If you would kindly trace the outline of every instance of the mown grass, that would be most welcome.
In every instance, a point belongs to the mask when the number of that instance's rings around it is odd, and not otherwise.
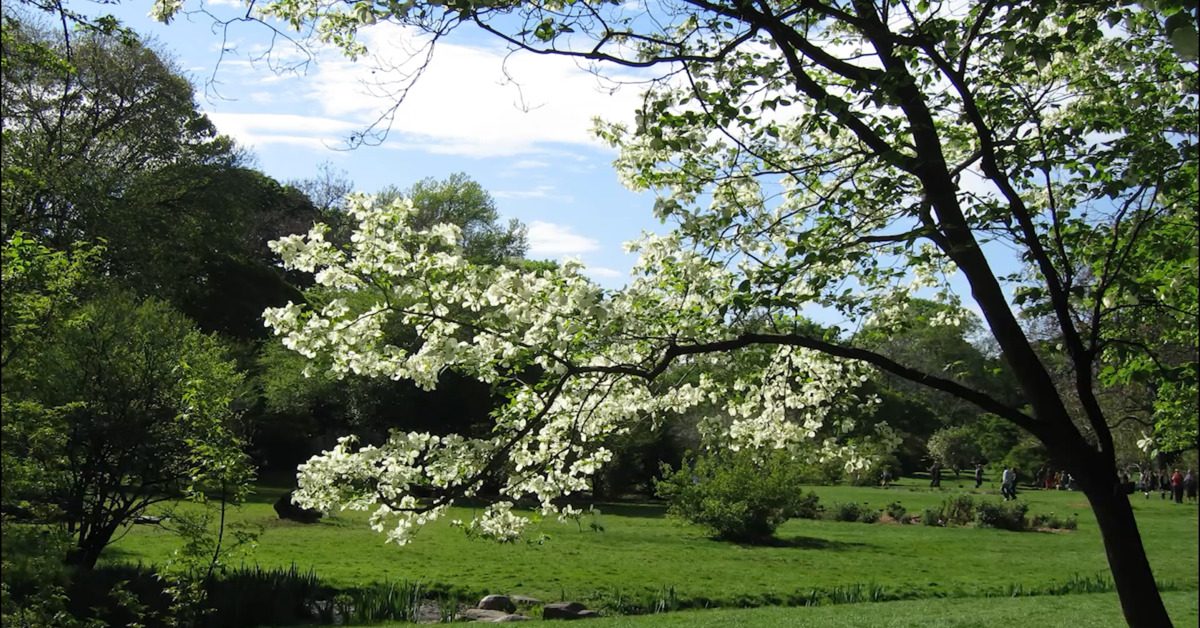
[[[546,542],[503,545],[468,539],[443,520],[422,531],[411,546],[384,545],[383,536],[370,531],[362,513],[342,513],[312,526],[279,521],[270,505],[280,491],[263,488],[255,501],[238,508],[233,519],[263,525],[258,548],[246,561],[265,566],[312,568],[327,585],[349,588],[375,582],[405,580],[447,585],[461,591],[522,593],[548,600],[576,599],[585,603],[624,598],[649,598],[670,589],[681,606],[750,606],[788,603],[809,591],[868,585],[885,591],[889,599],[998,595],[1047,589],[1076,577],[1107,578],[1108,568],[1096,524],[1081,492],[1025,491],[1020,496],[1030,504],[1030,513],[1078,514],[1079,530],[1066,532],[1014,532],[986,529],[792,520],[780,528],[777,543],[765,546],[737,545],[709,540],[701,529],[665,519],[662,506],[647,504],[600,505],[601,515],[576,522],[541,521],[529,536],[548,535]],[[1196,591],[1198,559],[1197,508],[1142,497],[1138,494],[1133,502],[1155,576],[1176,590]],[[950,477],[941,491],[933,491],[912,479],[888,489],[868,487],[813,487],[825,505],[852,500],[879,509],[898,500],[912,513],[937,505],[950,494],[970,491]],[[164,531],[139,525],[109,551],[105,559],[161,563],[179,543],[175,537]],[[446,518],[467,518],[472,512],[464,507]],[[979,493],[998,500],[996,488],[986,486]]]
[[[842,628],[849,626],[864,628],[1010,628],[1014,626],[1035,626],[1039,628],[1097,628],[1125,626],[1115,594],[1080,594],[1057,597],[936,599],[796,608],[778,607],[692,611],[646,616],[606,617],[587,621],[589,628]],[[1196,626],[1198,619],[1197,600],[1194,592],[1165,593],[1164,600],[1176,626]],[[521,625],[562,625],[556,621],[531,621]]]

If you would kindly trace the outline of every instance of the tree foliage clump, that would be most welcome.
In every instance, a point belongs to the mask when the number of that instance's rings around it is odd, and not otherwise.
[[[97,296],[58,322],[37,351],[22,358],[21,370],[5,378],[4,454],[7,466],[19,464],[20,486],[5,492],[6,505],[28,504],[32,523],[60,525],[75,541],[70,561],[89,569],[117,532],[153,504],[179,496],[203,496],[204,491],[221,491],[232,497],[244,491],[252,469],[244,455],[235,402],[241,392],[242,376],[216,339],[198,332],[188,321],[161,301],[139,301],[125,293],[115,292]]]
[[[238,158],[229,139],[218,135],[212,123],[196,108],[191,84],[153,49],[126,31],[82,30],[68,37],[42,26],[8,6],[3,17],[3,70],[4,150],[0,161],[4,174],[2,222],[5,239],[18,230],[38,234],[47,244],[61,249],[107,225],[111,201],[119,198],[144,173],[175,164],[230,164]]]
[[[929,455],[936,462],[947,468],[954,470],[956,474],[962,469],[968,467],[979,460],[980,456],[979,448],[975,442],[972,430],[966,427],[951,427],[940,430],[932,435],[928,442]]]
[[[816,518],[818,514],[818,497],[812,492],[805,494],[799,489],[804,477],[804,466],[786,452],[742,450],[738,451],[714,450],[686,459],[678,470],[664,472],[664,478],[656,484],[658,495],[669,502],[669,514],[705,527],[718,539],[743,542],[760,542],[770,539],[779,525],[792,518]]]

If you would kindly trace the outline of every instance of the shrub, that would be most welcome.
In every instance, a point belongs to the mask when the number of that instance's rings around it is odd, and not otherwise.
[[[815,492],[809,491],[808,493],[799,498],[795,504],[795,509],[792,515],[794,518],[813,519],[819,519],[821,512],[821,507],[819,504],[819,498]]]
[[[902,521],[905,517],[907,512],[904,506],[899,501],[888,504],[885,510],[890,518],[897,521]]]
[[[1077,519],[1075,515],[1064,518],[1057,517],[1053,512],[1049,514],[1039,514],[1032,517],[1030,523],[1030,528],[1041,529],[1056,529],[1075,530],[1077,527]]]
[[[832,513],[832,518],[837,521],[851,522],[860,520],[864,511],[857,503],[851,502],[845,503],[835,504]]]
[[[957,495],[946,500],[943,504],[941,509],[940,518],[948,525],[963,526],[975,521],[975,515],[976,505],[973,499],[967,495]]]
[[[860,522],[869,524],[878,522],[881,516],[881,511],[876,509],[863,508],[859,517]]]
[[[1025,530],[1027,526],[1026,514],[1029,505],[1019,502],[994,503],[990,502],[981,502],[977,505],[976,514],[976,522],[983,527],[990,527],[1015,531]]]
[[[938,509],[932,508],[928,508],[923,511],[921,522],[925,525],[930,526],[944,526],[945,524],[941,518],[941,511]]]
[[[749,542],[761,541],[770,538],[778,526],[788,519],[799,516],[816,517],[818,499],[815,493],[803,494],[795,489],[802,481],[803,467],[783,451],[743,451],[717,450],[686,460],[676,472],[664,467],[662,480],[656,483],[657,494],[669,502],[669,514],[706,527],[719,539]]]

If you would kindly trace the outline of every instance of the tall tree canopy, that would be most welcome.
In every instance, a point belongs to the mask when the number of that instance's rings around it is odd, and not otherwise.
[[[238,158],[229,139],[218,135],[210,121],[194,105],[192,85],[150,47],[130,35],[92,31],[73,33],[70,39],[38,26],[13,8],[5,7],[2,46],[3,153],[0,160],[3,171],[3,235],[6,240],[16,231],[31,233],[51,246],[63,247],[94,232],[107,221],[106,211],[112,200],[121,196],[141,173],[175,163],[230,163]]]
[[[335,371],[410,378],[429,386],[444,367],[512,385],[511,404],[496,416],[496,437],[483,440],[396,434],[386,446],[354,451],[349,442],[307,464],[301,478],[305,503],[377,508],[377,523],[395,516],[397,540],[508,460],[507,495],[537,494],[548,509],[554,496],[575,489],[607,454],[590,444],[657,405],[686,406],[708,396],[726,400],[735,436],[780,445],[816,432],[817,423],[837,416],[822,411],[855,369],[867,365],[959,397],[1031,433],[1077,478],[1097,516],[1126,618],[1133,625],[1169,625],[1126,496],[1119,490],[1111,426],[1096,392],[1111,360],[1159,380],[1170,369],[1184,391],[1196,389],[1197,180],[1196,7],[1173,3],[1120,4],[1067,0],[968,3],[882,0],[784,2],[687,0],[638,3],[491,0],[329,3],[312,0],[279,0],[255,8],[361,55],[357,31],[383,19],[426,30],[434,38],[471,24],[519,49],[657,70],[634,126],[601,125],[599,133],[621,151],[615,166],[629,187],[661,191],[658,215],[677,224],[673,234],[641,243],[642,261],[633,283],[617,294],[599,291],[568,265],[555,272],[525,273],[473,266],[457,252],[453,227],[408,230],[412,207],[357,200],[357,241],[345,254],[327,245],[320,229],[277,245],[287,264],[316,273],[316,281],[376,295],[368,304],[336,301],[315,312],[292,306],[267,315],[290,346]],[[952,276],[961,277],[1022,392],[1019,403],[903,363],[848,336],[811,336],[784,323],[805,304],[820,304],[856,324],[893,325],[922,288],[953,304]],[[644,385],[676,360],[734,360],[751,344],[775,347],[776,360],[730,381],[701,381],[666,402],[649,397]],[[399,317],[419,330],[425,342],[416,353],[382,342],[380,318]],[[1129,314],[1151,320],[1180,347],[1168,361],[1157,344],[1129,337]],[[1022,324],[1014,289],[1025,309],[1045,311],[1057,342],[1037,342]],[[503,503],[484,514],[482,528],[504,535],[517,521]],[[411,492],[416,483],[442,487],[433,501],[419,501]],[[1070,376],[1055,379],[1046,363],[1060,357]],[[803,408],[800,422],[784,422],[782,407]],[[180,5],[160,0],[155,11],[168,18]],[[1002,259],[1011,255],[1026,268],[1007,271]],[[770,332],[756,329],[761,320],[777,322]]]
[[[425,227],[446,222],[460,227],[460,245],[469,259],[487,263],[500,263],[521,258],[527,249],[526,227],[514,218],[503,224],[493,198],[481,185],[463,173],[455,173],[443,180],[426,177],[404,190],[389,186],[377,194],[384,203],[400,197],[409,198],[418,213],[412,218],[415,226]]]
[[[105,243],[98,260],[99,272],[116,278],[138,294],[167,300],[208,330],[246,339],[262,337],[261,310],[299,296],[277,271],[265,242],[309,227],[319,214],[303,194],[243,165],[246,156],[226,137],[220,135],[194,102],[192,86],[168,60],[134,34],[118,29],[91,28],[76,32],[40,28],[30,15],[12,7],[4,12],[3,56],[3,202],[2,227],[5,240],[18,232],[30,234],[39,242],[61,251],[79,241]]]

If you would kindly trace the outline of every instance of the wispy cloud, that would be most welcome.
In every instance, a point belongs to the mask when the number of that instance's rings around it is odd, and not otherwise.
[[[545,161],[530,159],[522,159],[509,166],[510,169],[515,170],[522,170],[543,169],[550,168],[551,164]]]
[[[565,202],[570,202],[574,199],[569,195],[557,193],[555,187],[551,185],[539,185],[530,189],[520,190],[498,190],[491,193],[495,198],[506,199],[534,199],[555,200]]]
[[[340,145],[343,137],[359,127],[353,122],[338,119],[286,114],[212,112],[208,114],[221,133],[229,135],[241,144],[252,147],[261,147],[272,144],[281,144],[321,149]]]
[[[583,272],[594,279],[600,280],[622,278],[625,274],[612,268],[597,266],[587,266]]]
[[[597,240],[575,233],[567,226],[536,220],[528,224],[527,236],[529,244],[529,253],[538,256],[553,256],[576,255],[597,250],[600,248]]]
[[[591,134],[593,118],[630,119],[638,104],[638,88],[613,89],[613,85],[601,85],[596,77],[581,70],[571,59],[509,53],[501,47],[463,45],[444,41],[438,43],[431,62],[409,92],[390,125],[390,136],[407,145],[416,136],[429,152],[477,157],[536,154],[564,144],[596,148],[604,146]],[[360,119],[364,127],[395,101],[396,92],[419,66],[420,38],[413,31],[391,24],[380,24],[364,31],[359,37],[369,47],[374,63],[364,59],[353,63],[327,54],[304,83],[309,90],[305,97],[327,117]],[[528,167],[543,167],[538,160],[523,160]]]

